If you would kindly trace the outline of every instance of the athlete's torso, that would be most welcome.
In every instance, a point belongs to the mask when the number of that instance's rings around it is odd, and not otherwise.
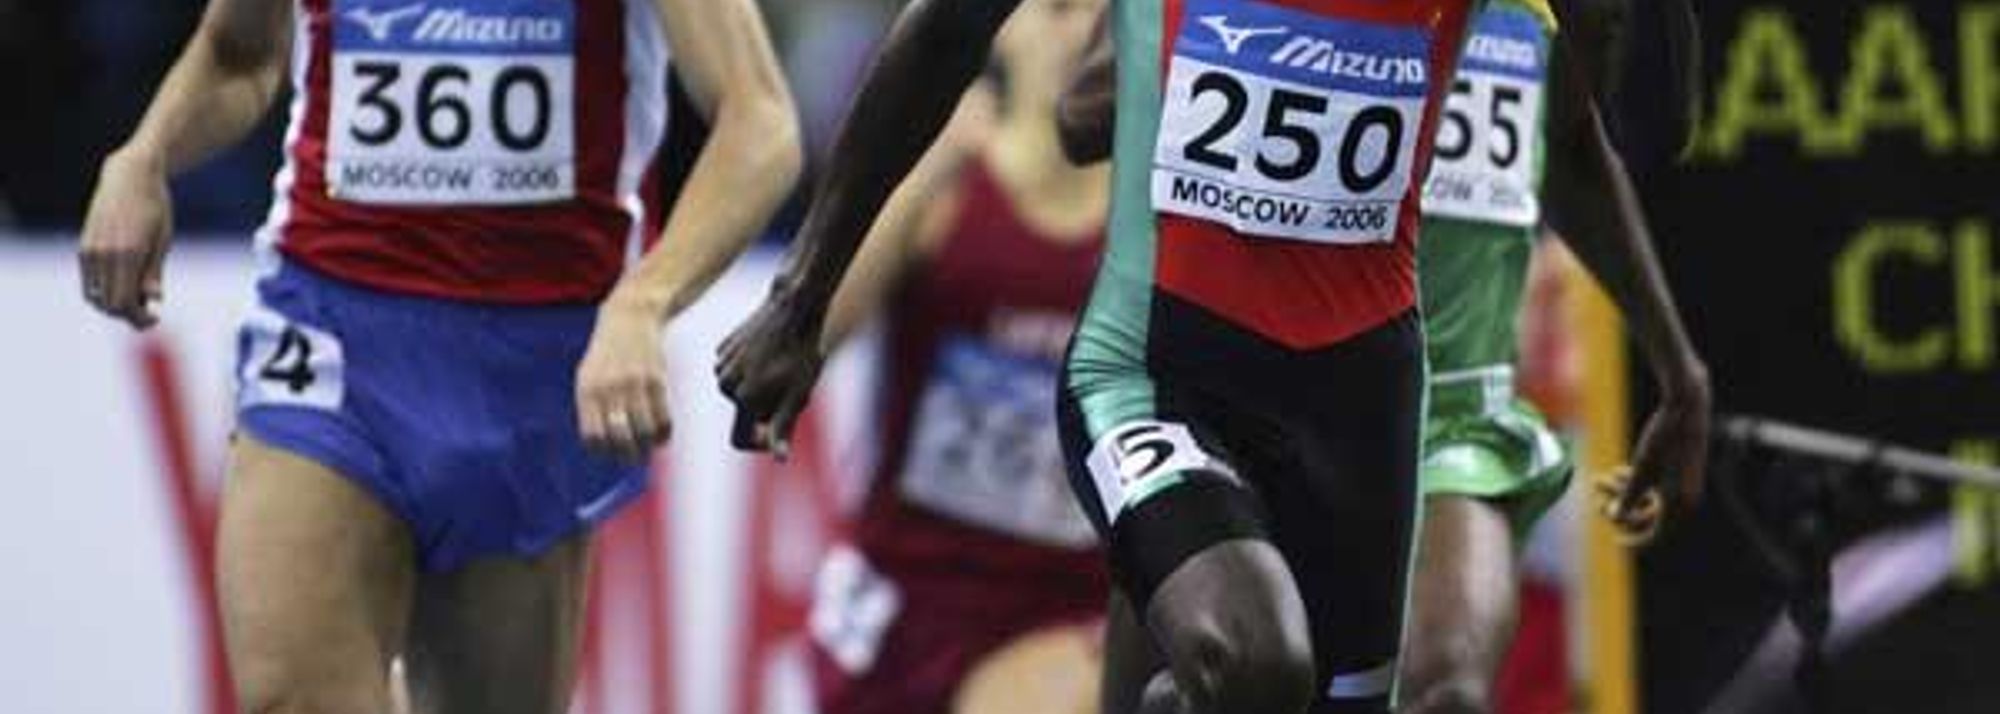
[[[1112,240],[1091,319],[1124,323],[1143,318],[1144,308],[1110,293],[1138,294],[1157,287],[1294,349],[1322,347],[1386,322],[1416,305],[1415,250],[1420,189],[1447,74],[1460,46],[1472,0],[1121,0],[1116,11],[1121,70]]]
[[[1424,200],[1423,232],[1419,256],[1429,357],[1435,373],[1444,376],[1512,364],[1517,351],[1517,319],[1541,215],[1538,197],[1543,176],[1548,65],[1554,30],[1550,17],[1520,0],[1494,0],[1477,18],[1445,108]]]
[[[915,569],[983,572],[1011,578],[1044,574],[1071,583],[1097,584],[1101,568],[1090,527],[1068,491],[1054,417],[1054,398],[1061,355],[1087,293],[1101,240],[1095,228],[1087,235],[1049,236],[1030,225],[984,161],[973,161],[964,172],[957,215],[947,235],[891,300],[881,461],[856,537],[872,561],[892,572]]]
[[[629,244],[659,219],[647,186],[666,121],[667,46],[653,0],[297,0],[291,117],[273,208],[259,242],[335,278],[382,290],[460,300],[526,304],[592,301],[602,296],[619,275]]]

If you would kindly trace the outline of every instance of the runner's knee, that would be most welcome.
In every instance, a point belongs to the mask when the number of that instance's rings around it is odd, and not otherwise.
[[[232,663],[239,711],[249,714],[346,714],[354,712],[387,711],[387,680],[362,676],[314,676],[293,665],[268,659],[263,661]]]
[[[1436,702],[1411,710],[1441,712],[1484,711],[1484,705],[1490,698],[1490,682],[1498,665],[1498,655],[1491,642],[1480,634],[1469,630],[1436,630],[1414,633],[1409,642],[1405,668],[1401,674],[1408,701],[1417,704]],[[1465,623],[1453,623],[1461,628]]]
[[[1453,671],[1429,679],[1412,676],[1409,680],[1409,689],[1404,698],[1405,704],[1401,711],[1405,714],[1486,714],[1492,710],[1492,693],[1488,678],[1477,672]]]
[[[1466,633],[1425,632],[1412,637],[1406,666],[1402,674],[1406,714],[1483,714],[1491,709],[1491,668],[1481,643]]]
[[[1146,615],[1150,627],[1156,634],[1181,693],[1193,712],[1204,714],[1234,714],[1241,712],[1288,714],[1304,712],[1313,697],[1314,661],[1306,613],[1282,556],[1267,540],[1239,539],[1213,545],[1190,558],[1165,579]]]
[[[1309,643],[1302,633],[1288,632],[1286,628],[1245,623],[1232,626],[1214,621],[1193,626],[1183,633],[1188,661],[1177,666],[1177,684],[1195,713],[1216,714],[1243,712],[1270,712],[1274,714],[1304,713],[1312,698],[1314,670]]]

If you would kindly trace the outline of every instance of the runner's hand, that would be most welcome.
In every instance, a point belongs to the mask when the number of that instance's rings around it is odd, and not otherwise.
[[[135,329],[145,330],[157,323],[156,304],[163,294],[161,267],[171,239],[172,207],[164,170],[159,164],[116,152],[104,161],[85,221],[79,251],[81,286],[86,300],[99,311],[127,322]]]
[[[1649,541],[1669,511],[1684,511],[1699,502],[1704,482],[1710,436],[1710,403],[1705,381],[1698,381],[1695,386],[1669,395],[1649,417],[1634,448],[1633,466],[1628,473],[1613,476],[1611,481],[1600,486],[1606,499],[1606,515],[1637,544]]]
[[[818,321],[801,319],[791,301],[774,295],[720,345],[716,372],[721,390],[738,405],[731,441],[737,449],[773,452],[780,460],[788,456],[791,428],[807,403],[824,361],[818,345]]]
[[[666,405],[666,378],[661,323],[655,311],[622,304],[615,297],[600,307],[597,323],[576,378],[576,401],[579,426],[585,445],[598,452],[635,462],[642,461],[671,437],[672,423]]]

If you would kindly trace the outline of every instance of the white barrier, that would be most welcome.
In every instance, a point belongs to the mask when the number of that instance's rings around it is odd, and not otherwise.
[[[196,532],[185,530],[200,514],[175,505],[173,447],[184,448],[192,472],[213,492],[230,426],[230,380],[236,319],[248,304],[254,269],[244,242],[186,242],[169,258],[163,323],[150,341],[88,311],[79,294],[70,242],[0,241],[0,438],[0,469],[9,497],[0,500],[0,559],[8,574],[0,598],[0,685],[8,712],[195,713],[213,711],[215,681],[204,652],[214,635],[202,617]],[[605,545],[599,579],[605,585],[581,709],[596,714],[767,714],[805,711],[805,674],[788,639],[829,528],[820,522],[829,503],[853,498],[854,489],[801,489],[807,478],[839,473],[833,482],[851,485],[868,457],[863,445],[869,350],[835,361],[815,405],[818,447],[799,461],[815,473],[790,473],[728,450],[729,409],[712,384],[713,344],[761,297],[774,259],[765,253],[747,260],[669,330],[675,443],[660,459],[654,530],[622,524]],[[173,413],[185,414],[185,433],[172,430]],[[648,645],[652,632],[664,638],[665,649]]]

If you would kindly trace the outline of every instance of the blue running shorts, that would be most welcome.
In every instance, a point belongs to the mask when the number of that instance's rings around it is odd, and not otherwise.
[[[527,306],[485,305],[379,292],[330,278],[288,261],[257,285],[258,301],[239,332],[237,382],[238,427],[262,442],[321,463],[360,485],[409,525],[423,570],[446,571],[483,556],[532,556],[605,519],[646,489],[647,469],[587,452],[576,427],[573,377],[595,322],[593,305]]]

